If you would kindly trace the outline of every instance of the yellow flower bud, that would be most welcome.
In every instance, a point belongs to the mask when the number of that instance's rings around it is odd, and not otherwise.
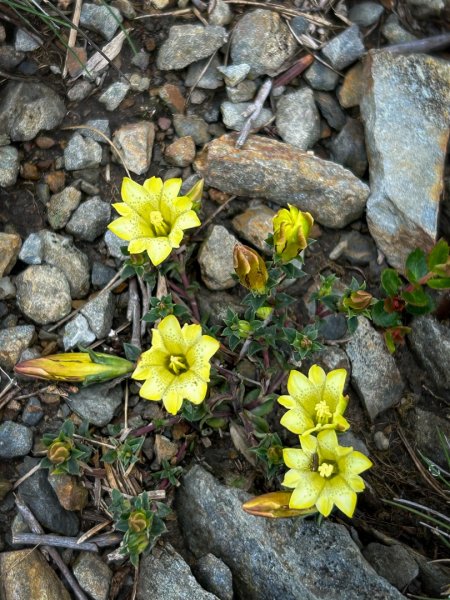
[[[147,547],[149,543],[149,540],[146,532],[141,532],[130,536],[128,544],[130,551],[136,554],[141,554]]]
[[[256,310],[256,316],[261,319],[264,320],[268,318],[272,313],[273,312],[273,308],[269,306],[262,306]]]
[[[131,530],[136,533],[142,532],[146,530],[150,522],[149,518],[147,517],[145,512],[141,510],[136,510],[131,513],[128,519],[128,523]]]
[[[192,202],[192,209],[197,212],[201,206],[202,195],[203,191],[204,181],[205,180],[201,179],[196,182],[192,188],[186,193],[186,197]]]
[[[260,516],[270,518],[278,518],[300,516],[305,516],[313,514],[317,512],[315,507],[304,509],[293,509],[288,506],[293,492],[287,492],[279,491],[265,494],[256,497],[249,500],[242,505],[243,510],[248,513],[255,516]]]
[[[251,332],[251,327],[249,322],[244,320],[239,320],[238,325],[238,332],[241,338],[247,338],[248,336]]]
[[[356,311],[362,311],[369,307],[372,302],[373,296],[368,292],[364,290],[359,290],[351,293],[348,297],[343,299],[342,303],[345,308],[350,308]]]
[[[294,259],[307,245],[307,239],[313,224],[314,220],[310,213],[301,211],[296,207],[288,204],[289,209],[280,209],[273,219],[273,226],[274,232],[273,237],[275,253],[281,259],[284,264]]]
[[[236,244],[234,248],[234,268],[241,284],[252,292],[259,294],[265,293],[268,274],[265,263],[261,256],[254,250],[242,244]]]
[[[58,465],[63,463],[69,459],[71,451],[72,445],[70,442],[54,441],[50,446],[47,452],[47,456],[50,461],[54,464]]]

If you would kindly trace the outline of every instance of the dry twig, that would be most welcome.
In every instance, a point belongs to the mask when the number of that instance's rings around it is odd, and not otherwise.
[[[259,115],[263,107],[264,103],[269,95],[272,88],[272,79],[267,79],[261,87],[254,101],[245,112],[243,116],[248,117],[236,141],[236,148],[240,148],[244,145],[255,121]]]

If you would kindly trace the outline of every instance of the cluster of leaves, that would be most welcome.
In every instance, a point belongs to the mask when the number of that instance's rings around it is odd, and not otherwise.
[[[102,459],[104,463],[112,464],[116,462],[120,463],[125,471],[139,460],[142,447],[146,437],[137,437],[129,436],[122,442],[114,436],[121,435],[121,429],[120,425],[108,425],[108,431],[110,434],[109,443],[116,447],[103,454]]]
[[[74,439],[75,429],[73,422],[66,419],[57,437],[51,434],[44,434],[42,441],[47,449],[47,456],[43,458],[40,464],[41,468],[49,468],[52,474],[59,474],[80,475],[80,463],[88,460],[93,450],[88,446],[80,443]]]
[[[150,551],[157,540],[166,530],[163,519],[167,517],[171,510],[165,504],[157,502],[150,503],[147,492],[144,492],[138,496],[131,498],[127,498],[116,489],[112,489],[112,502],[109,508],[113,516],[115,529],[124,533],[120,548],[121,553],[129,558],[133,566],[137,567],[140,554]]]

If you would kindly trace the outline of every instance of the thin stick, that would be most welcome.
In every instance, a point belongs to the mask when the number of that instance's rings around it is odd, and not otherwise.
[[[13,533],[12,540],[13,545],[43,545],[62,548],[67,548],[92,552],[98,552],[98,547],[92,542],[77,543],[77,538],[73,538],[69,537],[50,534],[22,533]]]
[[[137,282],[135,278],[130,280],[129,287],[129,302],[127,310],[127,318],[131,317],[132,325],[132,329],[131,344],[141,349],[140,330],[140,303],[138,291]]]
[[[201,71],[197,78],[192,87],[191,87],[185,102],[185,105],[188,106],[190,102],[191,95],[198,85],[200,81],[210,66],[214,58],[217,54],[218,50],[216,50],[211,56]]]
[[[253,337],[251,334],[246,340],[243,345],[237,360],[236,363],[238,363],[243,359],[247,352],[252,341],[253,341]],[[271,321],[273,317],[273,310],[268,317],[264,320],[261,326],[263,328],[265,328]]]
[[[45,550],[53,560],[70,586],[73,592],[78,600],[88,600],[88,599],[69,569],[65,564],[57,550],[49,546],[40,546],[41,551]],[[15,501],[17,507],[22,517],[31,529],[33,533],[42,534],[45,532],[29,508],[23,501],[20,496],[16,496]]]
[[[164,12],[155,13],[137,16],[132,20],[138,20],[147,18],[164,17],[175,16],[179,16],[192,13],[192,8],[185,8],[187,9],[182,9]]]
[[[236,148],[241,148],[245,143],[252,127],[253,123],[259,115],[266,100],[272,88],[272,79],[267,79],[261,87],[253,103],[247,110],[244,115],[248,117],[236,142]],[[250,111],[252,111],[250,115]]]
[[[64,80],[67,74],[67,64],[69,52],[69,48],[73,49],[75,45],[77,36],[77,28],[71,28],[70,31],[67,46],[67,51],[63,71],[62,76]],[[83,0],[76,0],[76,3],[72,19],[72,23],[78,27],[80,19],[82,3]]]
[[[227,207],[232,200],[236,199],[236,195],[232,196],[230,196],[227,200],[214,211],[212,215],[205,220],[200,227],[196,230],[195,235],[196,235],[203,229],[221,212]]]
[[[128,428],[128,410],[129,394],[129,390],[128,383],[126,380],[125,385],[125,392],[124,413],[124,429],[127,430]]]
[[[15,482],[12,489],[14,490],[15,489],[22,483],[40,469],[40,463],[38,463],[38,464],[31,468],[28,472]]]
[[[224,0],[228,4],[235,4],[260,7],[276,12],[280,12],[293,17],[298,16],[302,16],[308,20],[319,25],[330,27],[334,27],[331,22],[321,17],[311,15],[311,14],[276,4],[267,4],[266,2],[262,2],[245,0]],[[310,8],[310,12],[315,11],[320,11],[321,9]]]
[[[426,38],[384,47],[380,50],[384,52],[389,52],[397,54],[422,53],[445,49],[446,47],[450,45],[450,33],[446,33]]]
[[[273,88],[274,88],[288,84],[293,79],[298,76],[310,66],[314,61],[314,56],[310,55],[306,55],[301,58],[283,73],[276,78],[273,82]]]
[[[199,19],[204,26],[207,26],[208,24],[207,20],[203,17],[200,11],[195,7],[192,10],[193,14]]]

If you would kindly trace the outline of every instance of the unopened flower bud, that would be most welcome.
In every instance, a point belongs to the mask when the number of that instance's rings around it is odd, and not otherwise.
[[[131,536],[129,540],[128,545],[130,551],[135,554],[141,554],[147,547],[149,543],[147,532],[143,532],[137,533]]]
[[[281,258],[282,262],[286,263],[296,258],[301,251],[306,248],[308,242],[307,239],[313,224],[314,220],[310,213],[301,211],[296,207],[288,204],[289,209],[280,209],[273,219],[273,226],[274,232],[273,237],[275,252],[277,256]]]
[[[194,185],[185,195],[191,200],[192,204],[192,210],[197,211],[201,208],[201,204],[203,189],[204,181],[205,180],[201,179],[194,184]]]
[[[266,284],[268,280],[268,272],[264,261],[258,253],[252,249],[242,244],[236,244],[234,248],[234,253],[233,257],[234,263],[234,268],[241,284],[252,292],[259,294],[265,293],[266,289]]]
[[[317,512],[315,507],[304,509],[293,509],[289,508],[289,504],[292,492],[286,492],[280,491],[261,495],[251,499],[242,505],[244,511],[255,516],[259,516],[271,518],[278,518],[300,516],[305,516],[313,514]]]
[[[63,463],[69,459],[71,451],[72,446],[70,442],[54,441],[50,446],[47,452],[47,456],[50,461],[54,464],[58,465]]]
[[[371,305],[373,297],[370,293],[364,290],[359,290],[351,292],[349,296],[343,299],[342,303],[345,308],[349,308],[355,311],[363,311]]]
[[[244,320],[239,320],[238,325],[238,332],[240,337],[243,338],[247,338],[251,332],[251,326],[249,322]]]
[[[269,306],[262,306],[256,310],[256,316],[261,319],[264,320],[268,318],[272,313],[273,312],[273,308]]]
[[[144,511],[140,510],[136,510],[131,513],[128,519],[128,523],[131,530],[137,533],[145,531],[150,523],[150,519],[149,519]]]

